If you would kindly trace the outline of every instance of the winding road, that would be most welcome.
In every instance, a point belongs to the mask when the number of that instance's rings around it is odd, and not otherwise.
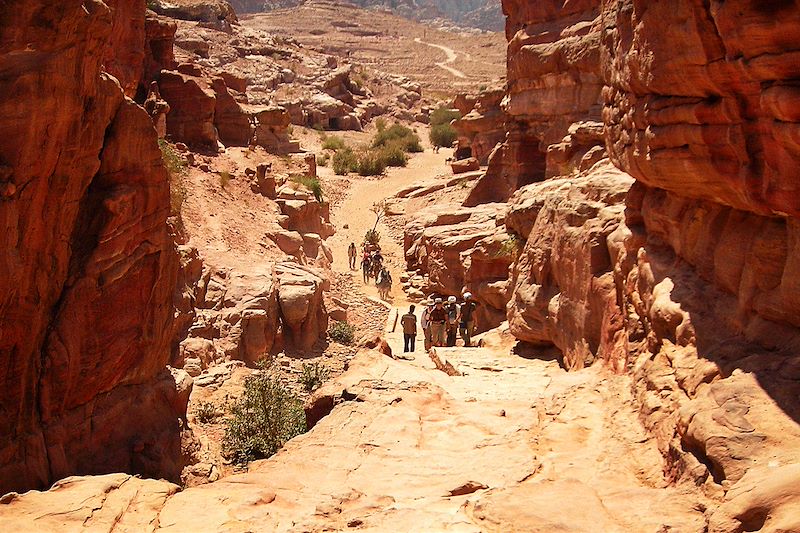
[[[455,62],[459,55],[452,49],[446,46],[425,42],[418,37],[413,40],[420,44],[422,44],[442,50],[447,56],[446,62],[437,62],[436,65],[452,74],[453,76],[464,79],[468,77],[461,71],[450,66],[449,65]]]

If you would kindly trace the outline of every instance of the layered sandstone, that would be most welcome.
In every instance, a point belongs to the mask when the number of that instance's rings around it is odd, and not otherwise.
[[[568,367],[579,368],[601,359],[618,372],[629,372],[644,426],[655,435],[672,482],[702,482],[718,503],[709,512],[711,531],[779,530],[797,522],[789,510],[796,500],[786,488],[796,464],[800,414],[790,398],[798,394],[796,308],[793,185],[798,151],[790,133],[796,118],[788,112],[796,70],[789,51],[798,11],[793,7],[763,7],[753,2],[660,4],[608,0],[601,3],[602,17],[590,24],[586,14],[597,12],[599,2],[541,3],[504,2],[510,43],[508,113],[518,117],[581,110],[559,142],[556,119],[528,146],[546,147],[545,182],[521,188],[514,196],[505,226],[527,240],[513,270],[509,319],[512,332],[521,340],[559,348]],[[579,58],[592,58],[581,86],[525,101],[531,77],[517,74],[547,71],[554,62],[575,67]],[[596,73],[602,73],[603,128],[598,127]],[[558,34],[541,31],[543,19],[570,27]],[[601,162],[604,141],[616,170]],[[760,492],[753,485],[773,475],[778,476]],[[524,45],[529,34],[547,43]],[[572,33],[577,28],[590,32],[580,38]],[[601,22],[603,41],[595,34]]]
[[[170,209],[169,188],[155,133],[147,113],[127,98],[120,84],[101,69],[104,63],[118,73],[126,91],[133,92],[139,65],[127,72],[129,43],[144,43],[143,13],[98,2],[69,1],[43,9],[37,2],[13,2],[5,7],[5,19],[0,29],[0,63],[7,74],[0,83],[0,124],[5,140],[0,147],[0,217],[4,227],[0,257],[0,347],[5,363],[0,373],[3,392],[0,403],[0,491],[44,486],[69,474],[120,471],[175,478],[180,470],[180,421],[187,407],[176,389],[176,377],[167,372],[176,263],[166,221]],[[115,34],[115,28],[124,28],[132,33]],[[119,42],[120,56],[112,54]]]

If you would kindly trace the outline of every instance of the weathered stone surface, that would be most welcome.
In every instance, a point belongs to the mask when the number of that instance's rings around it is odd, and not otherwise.
[[[764,215],[800,215],[799,172],[797,162],[800,152],[797,104],[799,92],[794,84],[800,73],[793,43],[800,39],[800,11],[793,2],[768,3],[746,0],[711,3],[689,0],[669,4],[606,0],[602,17],[605,28],[602,50],[603,73],[608,85],[604,92],[604,118],[608,133],[608,145],[615,163],[643,183],[689,197],[703,199]]]
[[[218,132],[220,141],[226,146],[248,146],[253,139],[254,129],[251,120],[251,115],[244,110],[242,106],[238,103],[222,78],[213,78],[212,85],[216,98],[214,118],[214,123]]]
[[[286,339],[293,346],[301,350],[309,350],[327,331],[328,319],[323,297],[323,291],[329,290],[330,283],[320,272],[313,268],[286,262],[277,264],[275,268],[275,274],[278,286],[278,301]]]
[[[145,0],[107,0],[106,4],[112,11],[112,30],[104,51],[103,68],[106,72],[114,76],[120,83],[126,96],[133,99],[136,95],[139,84],[144,73],[145,49]]]
[[[44,486],[54,480],[75,473],[123,471],[176,478],[180,469],[179,414],[174,409],[175,384],[164,367],[168,360],[176,263],[166,222],[169,211],[168,184],[154,130],[146,113],[125,97],[119,85],[100,70],[117,14],[101,2],[66,1],[43,9],[39,2],[15,2],[5,6],[4,22],[0,27],[0,63],[6,75],[0,82],[0,129],[5,140],[0,146],[0,180],[4,184],[0,215],[3,227],[0,250],[0,349],[5,361],[0,377],[4,392],[0,400],[0,491]]]
[[[474,103],[469,99],[464,99],[462,114],[462,118],[455,121],[453,125],[458,133],[458,142],[456,152],[456,159],[471,157],[476,158],[480,165],[487,165],[490,154],[497,144],[505,140],[506,135],[505,122],[505,116],[500,105],[505,93],[505,88],[485,91],[481,93],[474,99]],[[469,109],[465,108],[471,103]]]
[[[216,149],[219,139],[214,120],[216,107],[216,96],[208,81],[198,75],[190,75],[175,71],[162,71],[159,84],[160,91],[162,96],[170,106],[170,111],[167,117],[167,134],[175,141],[197,146]]]
[[[508,314],[510,328],[515,337],[528,342],[554,344],[563,352],[567,368],[582,368],[616,347],[607,345],[603,340],[621,326],[611,257],[606,240],[622,221],[625,195],[632,184],[631,178],[607,164],[602,172],[579,178],[551,180],[524,187],[512,198],[506,224],[508,229],[526,242],[514,265]]]

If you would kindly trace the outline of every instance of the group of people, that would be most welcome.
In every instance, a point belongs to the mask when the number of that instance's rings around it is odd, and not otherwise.
[[[361,263],[364,283],[368,283],[371,278],[375,278],[375,283],[382,298],[386,299],[391,290],[393,281],[391,274],[384,264],[384,259],[379,248],[374,247],[365,242],[364,244]],[[349,265],[351,270],[356,270],[357,250],[355,243],[351,242],[348,248]]]
[[[459,333],[466,347],[470,347],[476,326],[476,312],[478,304],[473,298],[471,293],[465,292],[463,296],[463,302],[459,303],[455,296],[450,296],[446,302],[441,298],[426,301],[420,322],[424,335],[426,351],[433,347],[454,347]],[[411,305],[408,313],[401,318],[404,336],[404,352],[414,352],[417,332],[417,319],[415,313],[416,307]]]

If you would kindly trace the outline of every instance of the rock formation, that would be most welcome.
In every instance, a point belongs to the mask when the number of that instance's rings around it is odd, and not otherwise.
[[[143,55],[131,52],[132,43],[145,43],[143,13],[113,3],[68,1],[43,9],[39,3],[15,1],[5,6],[4,22],[0,27],[0,62],[6,75],[0,82],[1,129],[5,140],[0,147],[0,217],[4,226],[0,256],[0,351],[3,355],[0,404],[0,492],[43,486],[71,474],[123,471],[176,479],[180,471],[180,422],[186,407],[176,389],[176,378],[167,371],[172,315],[172,296],[177,264],[166,222],[170,206],[168,184],[154,130],[147,113],[124,95],[135,91]],[[123,86],[101,69],[104,64],[119,76]]]

